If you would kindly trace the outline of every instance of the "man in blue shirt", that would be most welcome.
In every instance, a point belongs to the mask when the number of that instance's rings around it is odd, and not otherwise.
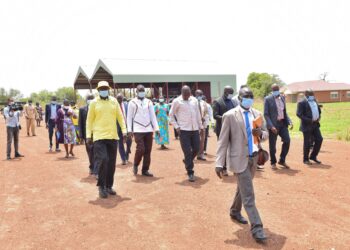
[[[11,150],[12,138],[14,142],[15,156],[16,157],[24,157],[18,151],[19,137],[20,121],[19,122],[20,111],[18,110],[13,109],[14,102],[13,98],[9,98],[8,101],[8,106],[4,108],[4,116],[6,120],[7,138],[7,160],[11,160]]]
[[[53,147],[52,139],[54,132],[54,130],[56,123],[57,112],[61,107],[62,106],[57,103],[57,99],[56,96],[52,96],[51,98],[51,102],[50,104],[46,104],[45,113],[45,118],[46,128],[48,129],[49,133],[49,143],[50,141],[49,151],[52,152],[52,145]],[[58,152],[60,151],[58,141],[56,136],[55,135],[56,141],[56,152]]]
[[[311,160],[317,164],[322,164],[317,158],[320,151],[323,140],[320,130],[320,125],[321,111],[317,102],[315,99],[314,92],[310,89],[305,91],[305,98],[298,103],[297,112],[297,116],[301,119],[300,130],[303,132],[304,140],[303,163],[308,165],[312,165]],[[310,155],[310,142],[312,137],[314,140],[314,146]]]

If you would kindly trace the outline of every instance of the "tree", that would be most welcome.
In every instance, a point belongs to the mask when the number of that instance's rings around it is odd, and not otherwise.
[[[21,90],[13,89],[12,88],[7,91],[5,88],[0,88],[0,102],[2,103],[6,103],[9,97],[11,97],[18,101],[23,98],[23,94],[19,91]]]
[[[58,89],[57,89],[56,93],[55,91],[56,96],[59,101],[63,101],[64,99],[68,99],[70,101],[79,101],[82,97],[77,93],[75,91],[73,87],[62,87]]]
[[[277,84],[280,86],[282,86],[286,84],[281,80],[277,74],[273,74],[263,73],[251,72],[253,73],[250,73],[247,80],[247,84],[251,89],[256,97],[264,98],[266,96],[271,92],[271,87],[273,84]]]

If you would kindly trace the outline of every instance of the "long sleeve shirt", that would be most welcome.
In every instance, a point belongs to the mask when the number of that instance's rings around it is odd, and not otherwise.
[[[184,100],[181,95],[172,102],[170,113],[170,121],[175,128],[180,128],[180,130],[191,131],[195,131],[203,128],[201,117],[197,99],[191,96],[188,100]]]
[[[159,131],[158,123],[155,115],[153,103],[149,99],[145,98],[141,99],[135,98],[129,102],[127,114],[127,126],[128,132],[139,133],[144,133],[156,131]]]
[[[126,126],[124,121],[122,112],[120,108],[119,104],[115,98],[111,96],[104,100],[98,97],[90,103],[87,117],[86,128],[86,138],[93,138],[94,141],[106,139],[110,139],[117,140],[119,139],[117,131],[117,122],[119,123],[123,134],[126,134]]]

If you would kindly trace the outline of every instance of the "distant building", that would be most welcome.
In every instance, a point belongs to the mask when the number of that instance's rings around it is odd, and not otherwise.
[[[310,89],[314,91],[316,99],[321,103],[334,102],[350,102],[350,84],[344,83],[331,83],[321,80],[314,80],[312,81],[296,82],[289,84],[285,86],[280,90],[285,94],[287,102],[296,102],[303,97],[305,90]]]
[[[226,70],[214,63],[181,61],[140,60],[100,59],[94,68],[82,66],[78,70],[74,83],[74,89],[94,89],[99,81],[103,80],[108,82],[115,92],[131,93],[133,97],[135,94],[135,89],[138,84],[142,84],[149,89],[151,98],[158,98],[162,94],[168,102],[181,94],[181,87],[186,84],[192,89],[192,94],[197,89],[202,89],[209,102],[222,95],[225,86],[230,84],[236,91],[236,75],[231,73],[231,69]]]

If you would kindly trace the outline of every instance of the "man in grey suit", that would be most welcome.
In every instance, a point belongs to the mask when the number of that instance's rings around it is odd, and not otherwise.
[[[280,95],[279,87],[277,84],[273,84],[271,88],[272,88],[272,94],[266,97],[264,101],[264,116],[267,124],[267,128],[269,131],[269,146],[271,165],[272,169],[277,170],[276,164],[277,162],[275,154],[276,154],[276,143],[278,134],[281,138],[283,143],[281,152],[278,164],[285,168],[289,169],[289,167],[286,163],[286,157],[288,153],[290,145],[290,138],[288,128],[289,125],[293,128],[292,122],[287,113],[286,109],[286,105],[284,97]]]
[[[230,215],[232,219],[242,224],[247,224],[248,222],[241,214],[242,202],[248,216],[251,226],[251,231],[254,238],[258,243],[263,243],[267,239],[264,233],[262,222],[255,204],[255,198],[253,184],[252,180],[254,176],[257,166],[259,145],[257,145],[256,140],[266,140],[269,136],[264,124],[260,127],[254,128],[254,120],[263,115],[258,111],[251,108],[254,100],[253,92],[247,87],[243,87],[239,92],[240,106],[237,107],[227,112],[223,115],[223,121],[220,135],[218,143],[216,165],[216,172],[219,178],[222,178],[223,166],[226,162],[229,169],[233,171],[237,177],[237,189],[233,203],[230,209]]]

